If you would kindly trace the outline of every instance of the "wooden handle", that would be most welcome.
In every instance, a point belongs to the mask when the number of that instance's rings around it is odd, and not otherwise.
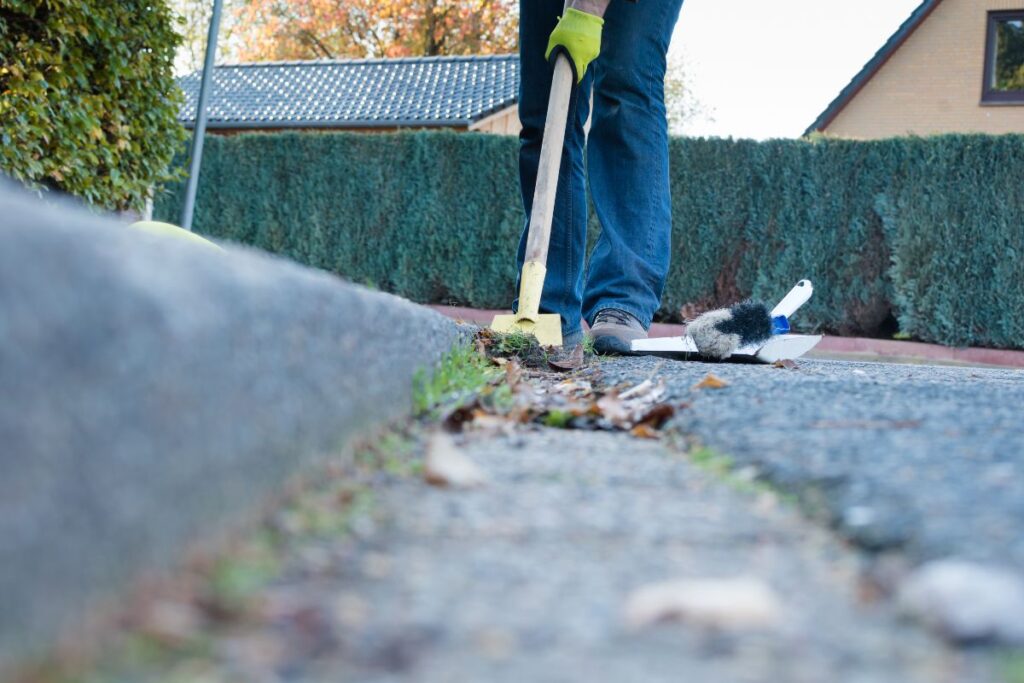
[[[525,257],[526,261],[546,263],[562,155],[574,78],[573,68],[564,53],[559,53],[555,64],[542,143]]]

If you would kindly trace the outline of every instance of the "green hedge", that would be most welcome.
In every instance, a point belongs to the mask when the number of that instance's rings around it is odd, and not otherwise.
[[[665,320],[750,296],[774,301],[801,277],[813,279],[817,294],[799,316],[800,329],[871,335],[896,331],[929,342],[1024,348],[1024,136],[947,136],[870,142],[674,140],[671,147],[674,257],[660,315]],[[515,277],[513,257],[522,223],[514,139],[475,134],[429,133],[386,135],[286,133],[210,138],[206,148],[195,226],[202,233],[248,243],[421,302],[447,302],[492,308],[508,306]],[[182,187],[174,186],[157,200],[157,215],[174,220]]]
[[[177,119],[182,96],[172,74],[175,51],[180,42],[168,0],[5,0],[0,3],[0,170],[30,185],[48,187],[75,194],[94,206],[115,210],[143,207],[152,185],[169,180],[168,167],[175,153],[180,150],[186,134]]]

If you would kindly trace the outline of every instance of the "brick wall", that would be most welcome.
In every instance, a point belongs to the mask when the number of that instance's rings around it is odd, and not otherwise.
[[[979,132],[995,134],[1024,131],[1024,105],[981,105],[987,21],[987,12],[991,10],[1024,10],[1024,0],[944,0],[841,112],[825,130],[827,134],[841,137],[871,139],[911,134],[922,135],[951,132]]]

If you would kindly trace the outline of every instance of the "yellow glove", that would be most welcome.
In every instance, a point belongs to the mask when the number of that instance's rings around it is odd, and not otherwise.
[[[571,8],[565,12],[550,37],[545,56],[548,60],[556,47],[564,47],[574,65],[578,82],[582,81],[588,65],[600,55],[602,28],[605,21],[600,17]]]

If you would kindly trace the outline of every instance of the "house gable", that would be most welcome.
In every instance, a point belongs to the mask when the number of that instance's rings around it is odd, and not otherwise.
[[[1024,131],[1024,106],[990,106],[981,102],[986,56],[986,38],[989,12],[1024,9],[1024,0],[928,0],[920,6],[808,130],[841,137],[870,139],[906,135],[925,135],[958,132],[1004,133]]]

